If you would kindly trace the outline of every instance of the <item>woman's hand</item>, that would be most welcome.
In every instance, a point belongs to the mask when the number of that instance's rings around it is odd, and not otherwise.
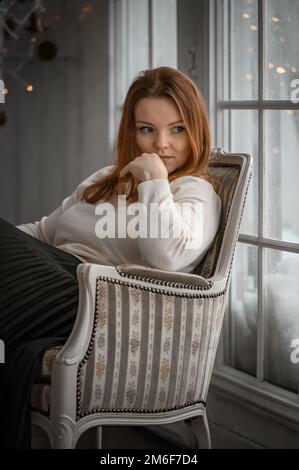
[[[149,180],[160,178],[164,179],[168,179],[168,172],[166,167],[161,159],[158,154],[154,153],[143,153],[137,157],[123,168],[120,173],[119,177],[124,177],[128,173],[132,173],[135,180],[138,183]]]

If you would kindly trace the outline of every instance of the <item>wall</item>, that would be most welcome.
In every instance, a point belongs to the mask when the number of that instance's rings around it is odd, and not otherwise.
[[[45,0],[44,4],[53,16],[63,16],[64,20],[53,24],[42,36],[44,40],[51,40],[56,43],[59,49],[58,57],[49,62],[41,62],[36,56],[22,69],[22,76],[32,82],[35,91],[28,93],[20,83],[4,74],[5,83],[9,90],[5,104],[1,104],[7,115],[7,124],[0,128],[0,216],[14,224],[19,224],[37,220],[54,210],[66,196],[72,192],[80,181],[99,168],[112,162],[109,147],[108,117],[109,113],[109,55],[108,50],[109,0],[91,0],[87,3],[91,8],[90,13],[85,15],[85,20],[79,18],[80,7],[85,3],[79,0],[72,0],[70,11],[67,6],[68,2],[57,0]],[[13,54],[7,58],[7,66],[13,66],[25,52],[24,41],[20,39],[12,45]]]
[[[209,43],[208,39],[209,27],[209,10],[207,1],[187,0],[177,0],[178,30],[178,68],[189,75],[197,84],[204,97],[207,107],[209,107]]]

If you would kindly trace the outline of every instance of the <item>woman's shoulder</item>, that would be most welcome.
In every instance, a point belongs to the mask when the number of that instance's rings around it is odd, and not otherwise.
[[[187,187],[191,187],[210,192],[210,191],[214,191],[214,187],[213,186],[209,181],[202,177],[195,175],[185,175],[187,176],[182,176],[175,179],[170,183],[172,187],[183,186],[187,188]]]
[[[183,197],[188,196],[212,202],[213,201],[218,201],[217,204],[221,204],[221,199],[211,183],[203,177],[195,175],[188,175],[177,178],[170,183],[171,189],[175,197]]]

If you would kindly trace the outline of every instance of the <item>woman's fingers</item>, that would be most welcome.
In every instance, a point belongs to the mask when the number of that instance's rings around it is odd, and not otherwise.
[[[133,177],[143,180],[145,170],[147,169],[148,171],[153,167],[155,167],[155,165],[163,163],[158,154],[154,153],[143,153],[139,156],[135,157],[135,159],[130,162],[120,171],[119,176],[121,178],[125,177],[128,173],[132,173]]]
[[[119,176],[122,177],[123,177],[130,171],[128,167],[129,167],[130,164],[129,164],[125,166],[120,172]]]

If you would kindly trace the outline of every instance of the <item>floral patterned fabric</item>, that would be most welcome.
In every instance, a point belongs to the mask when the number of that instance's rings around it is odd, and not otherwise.
[[[80,368],[79,392],[81,397],[78,410],[81,416],[97,409],[123,409],[152,410],[169,409],[199,400],[205,400],[211,372],[209,366],[216,353],[215,343],[218,343],[220,331],[218,324],[222,323],[224,294],[211,298],[188,298],[141,289],[138,285],[132,288],[107,281],[98,281],[97,325],[92,349],[82,361]]]

